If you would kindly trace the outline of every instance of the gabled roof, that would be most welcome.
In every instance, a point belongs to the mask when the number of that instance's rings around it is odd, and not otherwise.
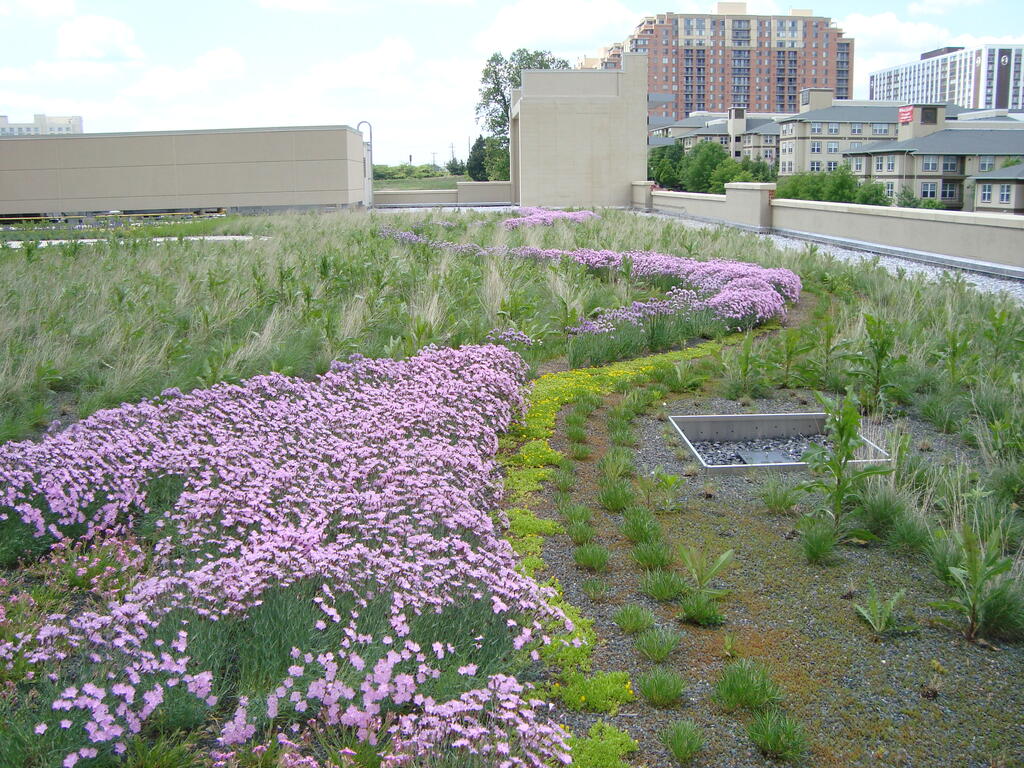
[[[998,129],[986,130],[964,129],[948,129],[937,131],[926,136],[899,142],[877,142],[844,152],[848,155],[893,154],[901,153],[920,154],[975,155],[1024,155],[1024,128],[1020,129]]]
[[[974,176],[973,178],[982,181],[1019,181],[1024,182],[1024,161],[1012,166],[991,171]]]
[[[748,128],[744,133],[763,135],[776,135],[780,134],[780,127],[777,121],[770,119],[762,120],[748,120]]]
[[[697,135],[728,135],[728,128],[726,122],[721,122],[702,126],[694,131],[690,132],[688,136]]]
[[[826,122],[897,123],[899,107],[886,105],[844,105],[840,103],[826,108],[805,112],[782,118],[779,122]],[[963,113],[972,111],[951,103],[947,103],[945,113],[947,119],[954,118]]]

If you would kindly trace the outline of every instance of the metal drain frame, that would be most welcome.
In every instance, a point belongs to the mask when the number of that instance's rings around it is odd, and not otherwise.
[[[704,471],[710,474],[737,474],[763,470],[785,472],[806,470],[808,465],[802,461],[756,464],[708,464],[690,441],[710,440],[724,442],[748,440],[753,439],[808,436],[825,433],[826,413],[776,413],[772,414],[728,414],[668,416],[670,421],[689,451]],[[864,443],[858,451],[863,457],[850,461],[852,465],[884,464],[892,461],[891,456],[883,449],[861,434]]]

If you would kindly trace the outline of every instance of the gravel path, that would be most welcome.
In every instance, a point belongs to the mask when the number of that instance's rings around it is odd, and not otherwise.
[[[808,566],[794,537],[795,516],[768,515],[758,500],[763,476],[730,475],[708,478],[693,474],[694,463],[680,459],[678,440],[665,418],[670,414],[806,411],[807,393],[793,391],[743,407],[734,401],[708,397],[686,397],[635,421],[637,473],[649,473],[657,469],[688,476],[678,499],[681,511],[659,517],[673,548],[681,544],[699,547],[714,555],[732,548],[737,562],[716,585],[732,590],[722,602],[725,626],[709,630],[679,623],[677,605],[654,602],[639,591],[640,571],[631,558],[630,546],[619,530],[621,516],[605,512],[596,504],[597,461],[606,449],[603,408],[591,417],[587,431],[595,455],[576,464],[578,481],[572,498],[593,508],[597,540],[612,551],[610,570],[603,577],[611,592],[601,603],[586,598],[580,586],[588,577],[572,563],[572,544],[564,534],[546,539],[542,554],[552,575],[562,583],[567,599],[594,620],[599,636],[593,671],[626,670],[633,680],[656,665],[642,657],[611,617],[625,603],[643,604],[656,613],[658,625],[683,632],[682,644],[666,663],[685,677],[689,686],[680,705],[670,710],[653,709],[639,697],[613,717],[559,710],[558,717],[578,734],[601,718],[629,732],[642,746],[629,762],[636,767],[665,768],[677,765],[659,741],[659,732],[680,719],[692,719],[704,729],[707,744],[692,765],[721,768],[766,768],[777,764],[759,754],[746,734],[749,715],[723,713],[710,696],[724,663],[723,645],[728,632],[743,655],[765,661],[786,694],[785,709],[805,725],[812,747],[804,765],[850,768],[986,768],[1024,765],[1024,647],[1018,645],[992,651],[964,642],[955,631],[936,623],[941,614],[928,605],[946,594],[924,563],[879,547],[840,547],[836,563],[828,567]],[[914,632],[875,640],[852,606],[863,602],[870,583],[885,597],[907,590],[897,614]],[[907,419],[895,424],[875,425],[875,433],[900,426],[936,460],[972,460],[971,451],[920,422]],[[558,517],[549,497],[537,512],[543,516]],[[939,687],[936,699],[922,695],[933,682]],[[553,447],[566,448],[559,435]]]

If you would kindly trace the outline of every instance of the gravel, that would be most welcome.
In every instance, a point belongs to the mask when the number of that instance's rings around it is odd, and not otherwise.
[[[748,462],[742,454],[754,452],[759,453],[782,453],[790,461],[798,462],[811,445],[825,445],[825,435],[803,437],[762,439],[729,442],[699,441],[692,444],[706,464],[713,465],[759,463],[776,463],[784,459],[774,457],[754,462]]]
[[[654,610],[658,626],[683,631],[681,647],[664,663],[684,676],[689,686],[678,708],[657,710],[639,698],[611,716],[557,709],[557,717],[581,736],[599,719],[628,731],[641,745],[629,763],[647,768],[673,768],[677,765],[658,738],[664,729],[682,719],[692,719],[703,729],[707,744],[692,765],[722,768],[768,768],[777,764],[759,754],[746,734],[749,714],[723,712],[711,695],[724,664],[723,643],[728,632],[743,655],[764,661],[786,693],[785,710],[804,724],[812,749],[803,765],[855,768],[978,768],[1024,765],[1024,646],[1006,645],[998,652],[964,642],[956,631],[935,621],[950,616],[929,605],[947,594],[923,561],[879,547],[840,547],[833,566],[808,566],[795,539],[795,516],[768,515],[758,499],[766,474],[703,476],[681,450],[681,442],[666,420],[667,415],[805,411],[810,392],[789,392],[745,406],[728,399],[689,396],[669,403],[656,414],[635,420],[635,462],[638,475],[660,470],[686,476],[677,500],[682,511],[658,516],[673,550],[680,544],[701,548],[711,556],[733,548],[736,563],[712,585],[731,591],[720,603],[727,624],[710,630],[681,623],[677,603],[657,603],[639,592],[641,571],[631,559],[631,547],[620,532],[621,515],[604,512],[596,502],[597,463],[607,446],[602,409],[588,423],[588,439],[595,451],[589,460],[576,463],[578,482],[572,498],[593,508],[597,540],[611,550],[610,570],[601,577],[611,589],[606,600],[597,603],[584,596],[580,585],[590,577],[572,564],[572,544],[564,534],[546,538],[542,555],[549,568],[540,577],[557,577],[568,600],[594,621],[599,636],[592,672],[626,670],[633,679],[657,666],[643,658],[611,618],[620,606],[634,602]],[[938,461],[974,461],[973,451],[922,422],[907,418],[871,427],[878,433],[898,428],[912,435],[911,449]],[[875,640],[852,606],[865,603],[870,585],[885,599],[905,589],[897,612],[900,621],[914,630]],[[538,507],[538,514],[557,519],[550,496]],[[557,450],[567,447],[559,434],[551,442]],[[932,683],[939,687],[936,698],[929,698]],[[798,483],[804,473],[785,476]]]

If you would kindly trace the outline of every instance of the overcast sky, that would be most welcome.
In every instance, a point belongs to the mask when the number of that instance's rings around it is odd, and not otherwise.
[[[29,121],[34,113],[82,115],[88,132],[266,126],[373,123],[376,162],[444,162],[452,152],[464,159],[468,141],[480,132],[473,115],[481,69],[490,53],[524,47],[549,50],[575,63],[578,57],[625,38],[644,16],[660,12],[710,12],[713,2],[626,0],[179,0],[172,2],[94,0],[0,0],[0,113],[17,122]],[[810,6],[816,14],[830,16],[855,40],[855,98],[866,98],[868,72],[917,58],[921,52],[945,45],[1024,41],[1020,0],[863,0],[858,3],[820,2]],[[747,4],[751,13],[788,13],[790,6],[767,0],[755,0]]]

